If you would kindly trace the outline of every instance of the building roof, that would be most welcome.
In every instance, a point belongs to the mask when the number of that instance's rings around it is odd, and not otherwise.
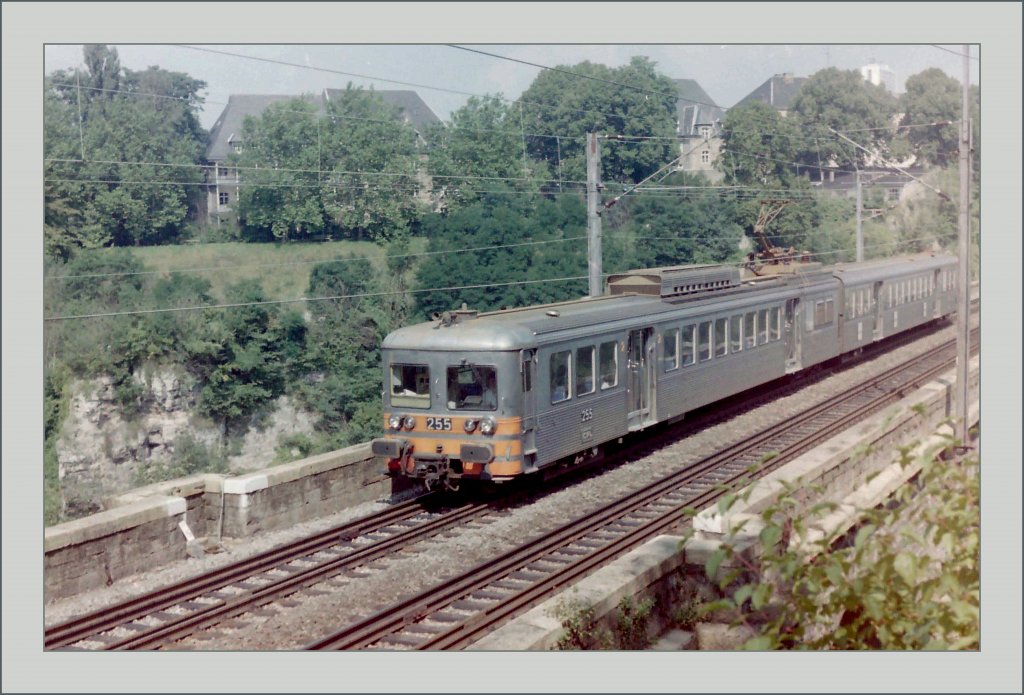
[[[735,105],[740,106],[756,102],[765,103],[781,111],[785,111],[789,109],[792,101],[802,84],[808,78],[802,77],[795,77],[791,74],[786,73],[775,75],[762,84]]]
[[[712,99],[694,79],[674,79],[679,96],[677,103],[677,117],[678,123],[677,132],[681,135],[698,135],[697,127],[701,125],[714,125],[724,117],[725,110],[715,104]]]
[[[259,117],[270,105],[297,99],[302,99],[315,105],[319,111],[322,107],[322,97],[315,95],[231,95],[226,106],[210,132],[206,154],[207,161],[225,161],[232,150],[228,141],[240,138],[244,119],[248,116]]]
[[[339,98],[345,89],[324,89],[321,94],[289,95],[231,95],[226,106],[210,132],[206,154],[207,161],[225,161],[232,151],[229,141],[240,138],[243,123],[246,116],[259,116],[272,104],[299,98],[314,105],[317,111],[322,113],[330,100]],[[422,136],[427,125],[442,122],[413,90],[374,90],[374,94],[380,96],[384,102],[399,108],[402,116]]]
[[[373,90],[373,93],[380,97],[386,103],[396,107],[400,110],[402,117],[409,123],[422,135],[427,126],[441,123],[441,119],[438,118],[416,92],[411,90]],[[338,98],[346,91],[342,89],[324,89],[324,96],[327,102]]]

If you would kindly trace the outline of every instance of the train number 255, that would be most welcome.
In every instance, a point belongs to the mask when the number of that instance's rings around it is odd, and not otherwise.
[[[590,407],[581,411],[581,422],[587,422],[593,420],[593,411]]]

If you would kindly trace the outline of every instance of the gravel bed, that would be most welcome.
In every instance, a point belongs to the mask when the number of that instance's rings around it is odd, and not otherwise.
[[[534,537],[647,484],[720,448],[723,443],[738,440],[754,429],[776,423],[855,384],[868,375],[890,367],[951,337],[953,329],[946,329],[910,345],[807,386],[790,395],[703,430],[647,456],[569,484],[527,505],[499,512],[485,524],[470,524],[458,531],[422,541],[414,553],[402,552],[374,563],[372,571],[367,568],[320,583],[314,592],[297,594],[200,634],[184,639],[173,648],[201,650],[294,650],[355,620],[467,570]],[[385,508],[381,502],[354,508],[325,519],[306,523],[287,530],[240,541],[224,540],[228,552],[188,560],[120,582],[111,587],[67,599],[46,607],[48,624],[166,584],[334,525]]]

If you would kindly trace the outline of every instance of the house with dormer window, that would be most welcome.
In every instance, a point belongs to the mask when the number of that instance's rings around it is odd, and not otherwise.
[[[272,104],[301,99],[314,105],[318,114],[324,113],[329,102],[340,97],[344,89],[324,89],[321,93],[300,95],[231,95],[221,115],[211,129],[206,153],[207,167],[207,222],[217,224],[223,217],[234,216],[239,196],[239,190],[244,174],[230,165],[231,155],[242,151],[244,144],[242,137],[242,127],[246,116],[258,117]],[[408,90],[374,90],[375,94],[385,102],[398,108],[399,116],[413,128],[422,144],[428,126],[442,122],[422,100],[416,92]],[[430,192],[430,181],[424,178],[421,182],[420,191]]]
[[[675,79],[678,96],[677,105],[677,131],[680,141],[680,153],[681,157],[676,169],[689,172],[702,174],[712,181],[719,181],[722,177],[721,172],[717,171],[714,165],[721,147],[721,122],[726,111],[718,106],[696,81],[691,79]]]

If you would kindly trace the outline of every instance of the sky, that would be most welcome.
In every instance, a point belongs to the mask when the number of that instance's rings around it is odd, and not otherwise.
[[[773,75],[787,72],[804,78],[824,68],[856,69],[871,62],[886,65],[896,73],[897,92],[901,92],[907,78],[931,67],[940,68],[959,81],[962,73],[961,45],[897,44],[696,44],[486,44],[335,44],[331,45],[245,44],[113,44],[124,67],[137,70],[153,66],[188,74],[207,83],[201,123],[210,129],[232,94],[297,94],[344,87],[349,83],[379,90],[414,89],[439,118],[445,120],[472,95],[499,94],[514,99],[521,94],[542,70],[515,60],[551,67],[570,67],[585,60],[613,67],[627,64],[632,56],[648,56],[667,77],[695,79],[719,106],[730,108]],[[82,44],[50,44],[45,47],[45,71],[82,66]],[[971,84],[979,83],[979,60],[971,60]],[[485,51],[501,58],[473,52],[469,48]],[[978,57],[978,46],[972,46],[972,55]]]

